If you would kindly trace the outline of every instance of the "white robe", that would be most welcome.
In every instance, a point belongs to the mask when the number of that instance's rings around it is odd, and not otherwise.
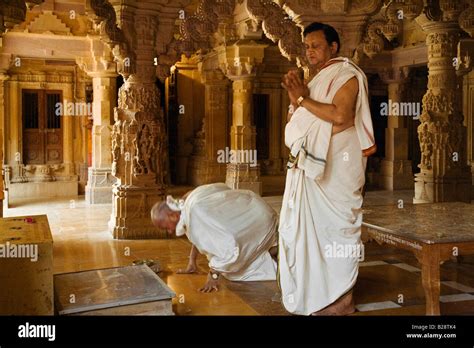
[[[353,67],[337,63],[322,70],[310,83],[311,98],[324,103],[331,103],[338,89],[353,76],[358,77],[360,88],[357,102],[355,126],[332,136],[326,132],[332,129],[326,122],[316,118],[321,125],[311,129],[316,129],[316,133],[299,134],[297,130],[305,127],[295,127],[291,122],[301,122],[301,117],[292,118],[287,126],[286,143],[289,147],[303,135],[312,152],[324,156],[325,162],[318,174],[308,173],[298,165],[288,170],[280,217],[279,236],[279,278],[284,307],[290,312],[295,314],[308,315],[329,305],[353,287],[357,279],[359,258],[357,254],[339,255],[332,253],[335,247],[354,247],[354,250],[361,250],[360,232],[362,220],[361,206],[362,200],[361,190],[365,181],[366,158],[361,151],[374,145],[370,138],[373,134],[372,124],[367,113],[367,94],[360,91],[367,88],[366,76]],[[294,113],[305,112],[299,108]],[[360,144],[363,137],[364,147]]]
[[[186,199],[176,231],[177,235],[185,234],[200,252],[206,256],[209,262],[209,267],[219,272],[226,278],[233,281],[251,281],[276,280],[276,264],[268,251],[272,246],[276,245],[278,218],[276,212],[259,196],[248,190],[232,190],[222,183],[201,186],[192,191]]]

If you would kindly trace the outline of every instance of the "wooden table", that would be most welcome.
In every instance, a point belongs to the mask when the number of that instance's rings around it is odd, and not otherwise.
[[[392,247],[408,250],[412,252],[421,264],[422,282],[424,288],[426,300],[426,315],[440,315],[440,309],[439,299],[440,293],[440,263],[457,256],[469,254],[474,254],[474,204],[455,202],[444,203],[407,205],[403,209],[396,206],[370,206],[363,209],[363,219],[362,236],[363,240],[374,239],[380,244],[386,244]]]

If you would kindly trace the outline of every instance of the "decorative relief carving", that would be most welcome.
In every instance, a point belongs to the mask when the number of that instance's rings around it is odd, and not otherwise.
[[[451,57],[453,52],[455,52],[460,35],[459,32],[443,32],[445,33],[437,32],[429,33],[427,36],[426,42],[428,46],[428,56],[434,58],[438,57],[447,56]]]
[[[348,2],[349,9],[348,12],[350,14],[355,15],[359,14],[372,15],[378,12],[383,4],[383,1],[379,0],[353,0]]]
[[[159,58],[159,62],[161,66],[158,70],[161,77],[169,75],[169,67],[179,60],[180,55],[185,54],[188,58],[198,50],[203,55],[213,46],[235,39],[233,30],[225,25],[226,33],[219,33],[220,23],[226,23],[232,15],[236,4],[236,0],[202,0],[195,14],[182,21],[180,28],[181,38],[172,41],[168,47],[168,54]],[[290,60],[296,60],[298,65],[303,66],[307,64],[304,52],[301,29],[288,17],[283,9],[276,3],[270,0],[247,0],[246,5],[251,21],[246,23],[250,30],[256,32],[260,24],[266,36],[277,43],[283,56]],[[242,69],[252,74],[254,68],[250,62],[241,62],[241,65],[231,64],[225,67],[221,67],[226,73],[228,69]],[[239,4],[244,1],[238,0]]]
[[[117,22],[116,13],[114,7],[110,4],[108,0],[88,0],[88,4],[93,12],[90,16],[95,25],[97,30],[101,37],[110,47],[113,52],[116,59],[119,72],[128,78],[128,75],[134,72],[135,66],[135,57],[134,53],[130,48],[123,31],[118,27]]]
[[[165,164],[163,156],[166,139],[163,121],[163,114],[160,105],[160,92],[154,85],[148,86],[142,84],[126,82],[119,91],[119,107],[114,110],[115,123],[112,129],[112,174],[121,180],[121,184],[143,183],[164,185]]]
[[[474,5],[471,1],[463,12],[460,14],[459,19],[459,23],[460,27],[472,37],[474,37]]]
[[[179,32],[180,37],[171,41],[167,46],[166,54],[159,55],[156,71],[158,77],[163,80],[170,75],[170,67],[180,60],[182,54],[189,58],[193,54],[199,51],[202,54],[206,54],[216,41],[224,42],[233,37],[233,25],[224,26],[224,32],[220,33],[220,23],[232,22],[232,17],[235,5],[235,0],[201,0],[194,15],[188,17],[180,23]]]
[[[303,66],[307,65],[304,45],[302,41],[302,29],[294,22],[288,18],[284,10],[277,4],[270,0],[247,0],[247,10],[251,18],[256,21],[262,23],[262,28],[266,36],[274,42],[278,42],[278,46],[282,55],[290,60],[295,60],[299,66]]]
[[[423,97],[423,111],[420,119],[421,123],[418,128],[418,133],[422,157],[420,165],[421,173],[416,175],[415,192],[432,191],[425,197],[432,197],[435,202],[441,200],[467,200],[464,187],[453,191],[451,185],[462,187],[469,184],[470,173],[466,164],[466,129],[463,125],[462,102],[462,89],[458,88],[459,82],[453,60],[456,55],[460,32],[454,23],[462,8],[459,2],[448,1],[439,1],[442,18],[433,17],[423,22],[422,27],[427,34],[426,40],[429,61],[428,90]],[[418,198],[422,201],[428,201],[428,198]],[[435,13],[436,7],[430,6]],[[454,180],[455,184],[448,181]]]
[[[446,21],[457,21],[460,14],[464,8],[464,2],[459,0],[439,0],[439,6],[443,13],[443,20]]]
[[[384,41],[381,36],[382,28],[386,21],[380,20],[373,20],[367,27],[367,33],[363,43],[363,52],[370,58],[374,57],[382,51],[384,47]]]
[[[384,49],[384,44],[383,36],[390,42],[397,38],[401,30],[402,23],[402,19],[407,19],[411,20],[420,15],[423,9],[423,0],[392,0],[385,3],[381,8],[379,14],[373,16],[367,25],[366,33],[361,44],[354,52],[352,59],[356,62],[360,61],[362,52],[370,58],[374,57]]]
[[[0,13],[0,24],[1,34],[6,29],[11,28],[16,25],[24,21],[26,14],[26,10],[27,10],[26,6],[25,1],[19,0],[13,0],[11,1],[2,1]]]
[[[456,81],[454,78],[446,76],[446,74],[432,74],[429,79],[428,82],[428,87],[429,89],[433,88],[437,88],[452,89],[456,88]]]
[[[432,168],[432,159],[433,147],[431,139],[432,136],[428,129],[429,129],[429,124],[426,122],[424,122],[419,125],[417,130],[420,144],[421,158],[421,162],[418,166],[422,169],[431,170]]]
[[[57,74],[48,74],[30,72],[26,74],[16,74],[11,77],[11,81],[27,82],[42,83],[61,83],[70,84],[74,82],[74,78],[73,78],[72,74],[65,73]]]
[[[220,19],[221,21],[231,17],[233,13],[235,5],[235,0],[204,0],[201,1],[195,14],[189,17],[181,23],[180,32],[182,39],[179,43],[182,52],[188,57],[196,51],[199,50],[206,50],[211,48],[210,39],[218,29]]]
[[[402,10],[403,16],[403,17],[408,19],[409,21],[413,20],[418,16],[419,16],[422,11],[424,7],[424,5],[423,0],[397,0],[393,2],[396,3],[397,7]]]
[[[422,104],[423,102],[423,109],[429,112],[453,114],[455,110],[455,97],[453,92],[442,93],[435,95],[430,88],[423,97]]]
[[[428,121],[421,123],[418,127],[418,133],[420,142],[421,154],[421,159],[420,168],[428,171],[432,170],[435,164],[437,169],[445,170],[450,170],[456,168],[464,167],[464,151],[462,145],[465,141],[465,127],[459,122],[454,122],[438,120],[436,121]],[[454,155],[458,156],[457,160],[452,160]],[[447,157],[447,162],[443,159]],[[445,162],[445,168],[443,165]]]
[[[382,27],[382,31],[386,38],[391,41],[398,37],[398,35],[402,29],[404,13],[403,14],[402,10],[399,5],[399,2],[395,1],[390,1],[388,5],[385,8],[385,16],[387,19],[387,23]]]

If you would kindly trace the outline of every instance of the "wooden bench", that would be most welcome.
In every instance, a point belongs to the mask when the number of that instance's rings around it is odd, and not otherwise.
[[[474,254],[474,205],[460,202],[407,205],[402,209],[396,206],[370,206],[364,209],[363,214],[362,241],[373,239],[379,243],[413,252],[421,266],[422,284],[425,292],[426,302],[426,315],[440,315],[440,306],[439,302],[440,290],[440,264],[453,257],[470,254]]]

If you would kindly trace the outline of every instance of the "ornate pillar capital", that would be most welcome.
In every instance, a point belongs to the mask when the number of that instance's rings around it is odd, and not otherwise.
[[[219,67],[228,78],[232,80],[248,79],[257,75],[257,68],[263,61],[265,48],[269,46],[265,44],[260,44],[250,40],[240,40],[231,45],[222,46],[217,49],[218,57]]]

